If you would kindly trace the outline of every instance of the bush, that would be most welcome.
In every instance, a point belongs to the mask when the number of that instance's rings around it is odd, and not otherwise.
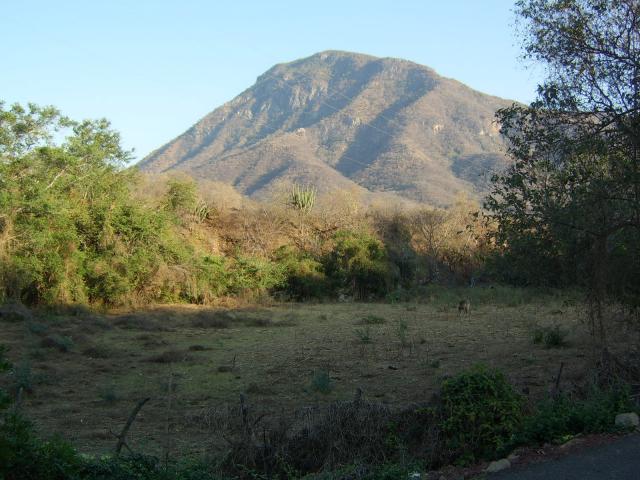
[[[616,430],[614,419],[617,414],[626,411],[632,411],[633,407],[630,400],[628,387],[622,386],[616,386],[608,391],[593,386],[584,400],[576,400],[564,395],[554,399],[548,399],[538,404],[533,414],[525,418],[521,430],[516,439],[517,444],[538,444],[563,441],[567,436],[571,436],[581,433],[595,433],[608,432]]]
[[[229,274],[229,282],[226,293],[231,295],[249,292],[265,292],[269,290],[283,285],[286,278],[283,266],[269,260],[256,257],[238,257],[230,265],[228,270]]]
[[[311,385],[310,386],[312,390],[323,394],[329,394],[333,389],[333,383],[330,377],[328,370],[321,370],[319,371],[315,371],[311,381]]]
[[[43,338],[40,343],[42,347],[57,349],[59,351],[65,353],[70,351],[74,346],[73,340],[69,337],[57,334],[52,334]]]
[[[76,477],[82,465],[82,461],[80,456],[73,447],[59,439],[43,441],[36,436],[30,422],[17,415],[12,414],[5,417],[0,426],[0,478],[7,480],[35,479],[42,480],[64,480]]]
[[[323,270],[322,264],[307,254],[289,246],[282,246],[274,253],[274,261],[284,269],[285,275],[285,280],[283,286],[283,292],[292,299],[299,300],[306,300],[314,298],[321,298],[327,295],[327,280]]]
[[[21,390],[28,393],[32,393],[33,390],[34,378],[31,368],[30,362],[26,360],[22,360],[12,368],[12,390],[14,395],[18,395]]]
[[[70,445],[59,439],[43,440],[38,437],[28,421],[16,415],[10,415],[0,426],[0,477],[4,480],[128,480],[132,479],[143,480],[215,480],[224,478],[212,473],[212,467],[191,461],[163,464],[155,457],[136,455],[116,458],[106,456],[98,459],[82,456]]]
[[[166,194],[166,207],[171,211],[180,214],[191,212],[196,208],[197,202],[197,190],[195,182],[190,179],[182,179],[174,178],[168,181],[168,190]]]
[[[108,385],[104,385],[100,388],[99,393],[99,398],[109,405],[113,405],[122,399],[116,388],[115,384],[110,384]]]
[[[359,342],[363,344],[368,344],[372,343],[371,328],[368,326],[362,329],[356,329],[354,330],[354,334]]]
[[[333,248],[323,259],[324,270],[335,292],[342,291],[359,299],[365,299],[371,296],[381,297],[385,295],[393,279],[390,266],[384,246],[380,241],[365,233],[344,230],[336,233],[333,237]]]
[[[481,366],[477,366],[443,382],[441,392],[442,431],[448,446],[460,462],[467,463],[483,458],[492,459],[510,443],[520,424],[523,402],[521,396],[515,392],[502,373]]]
[[[567,345],[566,338],[569,333],[563,330],[557,325],[550,327],[539,327],[534,330],[533,335],[533,344],[543,344],[547,348],[559,348]]]

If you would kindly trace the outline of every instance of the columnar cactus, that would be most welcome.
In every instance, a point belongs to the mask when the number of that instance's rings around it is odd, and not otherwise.
[[[311,186],[302,186],[294,183],[289,198],[289,205],[303,214],[308,214],[312,209],[314,205],[317,191],[315,187]]]

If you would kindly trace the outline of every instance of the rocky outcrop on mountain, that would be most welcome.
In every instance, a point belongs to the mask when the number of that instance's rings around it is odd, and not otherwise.
[[[294,62],[276,65],[258,78],[255,84],[232,100],[211,112],[180,136],[148,155],[138,166],[149,172],[184,171],[194,177],[225,182],[247,195],[260,198],[287,183],[314,184],[321,192],[336,188],[353,189],[372,195],[384,192],[437,206],[447,206],[461,190],[476,198],[485,193],[491,172],[504,168],[507,162],[494,113],[512,102],[475,91],[457,81],[440,76],[430,68],[404,60],[335,51],[327,51]]]

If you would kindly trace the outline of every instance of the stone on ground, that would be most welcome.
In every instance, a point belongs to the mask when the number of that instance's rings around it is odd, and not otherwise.
[[[637,427],[640,425],[640,421],[638,415],[633,412],[628,413],[624,413],[620,414],[615,417],[615,425],[622,427]]]
[[[503,459],[497,460],[490,463],[486,470],[486,472],[487,472],[491,473],[500,471],[511,467],[511,463],[508,459],[504,458]]]

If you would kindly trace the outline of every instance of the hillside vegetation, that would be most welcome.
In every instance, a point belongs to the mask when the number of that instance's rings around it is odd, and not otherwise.
[[[364,208],[357,194],[338,190],[322,196],[310,187],[296,187],[267,203],[253,203],[220,184],[196,183],[187,176],[146,176],[124,166],[129,154],[121,149],[118,136],[105,121],[74,122],[60,115],[55,109],[16,105],[0,111],[3,118],[0,213],[0,297],[33,305],[81,303],[106,306],[139,305],[150,303],[212,303],[229,297],[249,299],[268,294],[296,300],[345,297],[359,299],[384,298],[432,281],[467,282],[481,274],[481,257],[485,250],[482,222],[473,215],[479,206],[461,196],[449,211],[421,208],[406,212],[396,208]],[[295,195],[309,194],[313,202],[306,207],[295,202]],[[57,144],[51,138],[61,136],[59,129],[68,136]]]

